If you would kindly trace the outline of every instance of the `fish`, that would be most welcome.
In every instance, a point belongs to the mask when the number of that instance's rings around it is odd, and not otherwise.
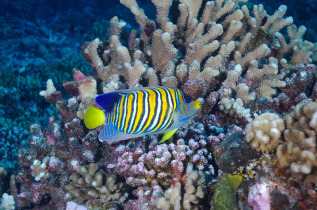
[[[111,144],[120,141],[152,134],[159,134],[164,133],[164,135],[159,143],[166,141],[174,135],[178,128],[194,117],[201,106],[200,102],[193,100],[179,89],[171,87],[147,87],[143,88],[120,90],[95,96],[95,102],[101,109],[91,106],[86,109],[84,115],[84,120],[85,126],[89,129],[94,129],[99,126],[104,124],[104,128],[100,132],[98,136],[99,141]]]

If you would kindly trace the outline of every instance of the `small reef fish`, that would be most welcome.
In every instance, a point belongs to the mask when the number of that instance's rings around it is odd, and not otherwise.
[[[92,107],[87,108],[84,114],[84,123],[88,129],[93,129],[103,124],[106,124],[98,137],[101,142],[105,141],[109,144],[123,140],[139,137],[150,134],[156,134],[165,133],[160,143],[161,143],[172,137],[179,127],[195,116],[196,112],[200,109],[200,101],[194,101],[180,90],[176,88],[162,87],[149,87],[147,88],[132,89],[124,90],[120,90],[100,95],[95,98],[95,102],[102,108],[102,110]]]

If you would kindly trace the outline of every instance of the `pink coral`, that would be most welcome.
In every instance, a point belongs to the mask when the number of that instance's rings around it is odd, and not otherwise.
[[[254,210],[269,210],[270,208],[271,197],[270,196],[270,189],[268,184],[264,183],[258,183],[254,185],[249,189],[248,200],[248,204],[253,207]]]
[[[69,201],[68,203],[67,201],[66,210],[88,210],[88,208],[86,206],[82,205],[80,205],[72,201]]]

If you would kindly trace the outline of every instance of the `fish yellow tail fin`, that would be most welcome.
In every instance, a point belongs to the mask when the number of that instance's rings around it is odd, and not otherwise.
[[[85,126],[89,129],[93,129],[101,125],[105,122],[105,115],[103,111],[98,109],[94,107],[88,107],[85,111],[84,116],[84,120]]]
[[[192,104],[198,111],[201,107],[201,102],[200,102],[196,100],[197,101],[193,101]]]

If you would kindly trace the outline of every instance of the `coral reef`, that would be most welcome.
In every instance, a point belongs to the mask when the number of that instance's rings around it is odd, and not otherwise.
[[[259,160],[249,162],[244,169],[247,173],[249,178],[255,177],[253,181],[245,181],[244,186],[241,190],[240,203],[246,202],[255,209],[267,209],[284,206],[282,208],[311,208],[317,201],[315,194],[316,178],[316,137],[315,120],[317,112],[317,103],[308,101],[297,104],[290,113],[286,113],[282,119],[277,114],[269,113],[264,113],[247,125],[245,131],[247,141],[250,134],[252,141],[258,132],[263,139],[263,129],[267,129],[265,137],[268,140],[272,139],[269,131],[278,127],[283,128],[278,130],[278,137],[273,145],[267,144],[250,144],[256,149],[265,153],[271,152],[273,155],[264,154]],[[248,192],[248,197],[242,195]],[[262,126],[255,126],[256,123]]]
[[[278,167],[283,168],[289,167],[294,176],[297,181],[301,181],[304,177],[304,184],[316,184],[316,153],[317,155],[316,146],[316,127],[317,103],[313,102],[301,103],[296,105],[291,113],[285,115],[284,119],[280,118],[277,114],[269,113],[265,113],[259,116],[252,122],[247,125],[245,130],[246,136],[246,141],[251,142],[251,146],[258,151],[266,153],[276,151],[277,161]]]
[[[171,209],[169,208],[178,209],[199,209],[194,205],[198,205],[201,200],[205,197],[206,191],[206,186],[204,174],[201,172],[193,171],[192,165],[188,165],[183,180],[184,184],[183,188],[184,194],[182,197],[182,187],[180,182],[176,182],[173,186],[165,191],[164,196],[156,199],[155,204],[158,209]]]
[[[307,201],[307,208],[315,206],[312,177],[316,174],[315,105],[310,101],[317,99],[316,66],[311,63],[315,51],[313,43],[303,39],[306,27],[292,25],[293,17],[285,17],[287,7],[283,4],[270,16],[261,4],[250,8],[245,4],[248,0],[218,0],[214,1],[190,0],[151,0],[156,10],[156,20],[151,20],[135,0],[120,0],[122,4],[133,13],[140,30],[130,30],[128,36],[124,28],[129,25],[118,17],[113,17],[110,22],[109,39],[96,38],[82,45],[81,52],[94,71],[92,76],[78,69],[73,69],[73,81],[60,83],[53,79],[48,80],[46,89],[39,93],[61,113],[58,117],[49,117],[49,128],[42,129],[39,124],[32,124],[27,144],[19,152],[19,164],[21,168],[15,179],[19,187],[14,196],[21,208],[63,209],[67,205],[71,208],[110,208],[114,207],[129,209],[200,209],[226,206],[222,195],[227,194],[232,208],[266,208],[284,198],[286,207],[292,208]],[[103,126],[90,130],[84,127],[83,118],[86,107],[97,106],[94,101],[97,94],[110,92],[115,90],[159,85],[179,88],[191,97],[203,103],[201,110],[193,120],[181,127],[173,138],[158,145],[159,135],[150,135],[111,145],[99,142],[97,136]],[[291,175],[282,173],[289,166],[294,174],[304,173],[306,186],[301,186],[302,179],[292,180]],[[285,114],[295,105],[293,114]],[[299,142],[294,136],[302,137],[303,142]],[[293,151],[297,156],[288,157]],[[215,183],[220,175],[219,182],[215,188]],[[68,96],[61,90],[62,85]],[[280,195],[274,200],[272,195]],[[285,27],[287,34],[282,33]],[[238,202],[235,196],[238,191]],[[271,114],[267,109],[275,111]],[[303,197],[295,197],[302,193]]]
[[[5,169],[0,167],[0,196],[2,196],[2,198],[0,200],[0,209],[3,210],[12,210],[16,209],[16,207],[14,197],[16,197],[16,187],[12,185],[14,185],[15,185],[15,178],[13,174],[10,179],[10,184],[12,187],[10,190],[12,195],[10,195],[7,193],[8,189],[6,188],[10,188],[8,185],[8,173]]]

